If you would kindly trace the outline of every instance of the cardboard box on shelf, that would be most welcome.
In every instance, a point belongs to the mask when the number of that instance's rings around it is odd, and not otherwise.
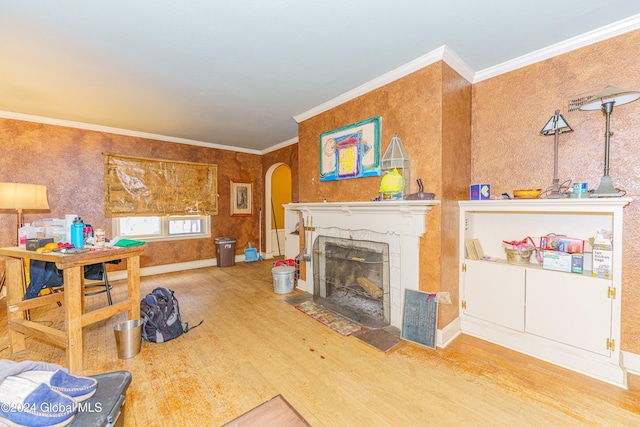
[[[612,242],[607,233],[599,233],[595,238],[593,244],[592,278],[593,277],[608,279],[612,279],[612,260],[613,256],[612,247]]]
[[[554,250],[569,253],[584,253],[584,240],[580,239],[572,238],[566,236],[553,234],[555,235],[550,235],[542,236],[540,240],[540,250]]]
[[[566,253],[553,250],[544,250],[542,255],[543,259],[543,268],[553,270],[568,272],[572,272],[572,263],[571,254]]]
[[[571,257],[571,272],[574,273],[583,274],[584,270],[584,255],[582,254],[572,254]]]

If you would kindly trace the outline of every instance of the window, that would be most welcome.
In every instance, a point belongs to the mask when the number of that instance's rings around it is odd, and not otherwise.
[[[126,238],[132,238],[141,239],[146,241],[153,240],[170,240],[200,238],[206,238],[211,236],[209,216],[197,216],[155,216],[133,217],[122,217],[113,219],[113,225],[114,235]]]

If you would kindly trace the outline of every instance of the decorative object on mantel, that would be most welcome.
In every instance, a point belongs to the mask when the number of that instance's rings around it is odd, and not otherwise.
[[[409,184],[411,182],[410,171],[410,160],[407,152],[397,133],[395,133],[381,160],[381,169],[383,176],[381,180],[381,186],[382,200],[402,200],[408,194]],[[400,189],[394,187],[393,189],[383,190],[383,185],[386,177],[391,174],[393,176],[400,176],[402,180]]]
[[[396,169],[390,171],[386,171],[384,175],[381,179],[380,188],[379,190],[381,194],[380,200],[402,200],[404,192],[404,180],[401,174]]]
[[[539,197],[543,190],[539,189],[521,189],[519,190],[513,190],[514,198],[521,199],[534,199]],[[553,197],[547,196],[547,198],[564,198],[562,197]]]
[[[551,192],[545,197],[550,199],[564,198],[565,196],[560,191],[558,173],[558,156],[559,134],[573,132],[573,130],[560,113],[560,110],[556,110],[554,115],[549,120],[540,132],[542,136],[554,135],[554,175]]]
[[[359,122],[320,134],[320,182],[380,175],[380,126],[381,118],[377,116]]]
[[[606,119],[605,144],[604,171],[599,187],[591,195],[591,197],[621,197],[622,194],[613,186],[611,178],[609,174],[609,162],[610,138],[613,133],[610,130],[610,116],[614,105],[623,105],[634,101],[640,98],[640,92],[620,88],[612,86],[608,86],[587,100],[580,108],[580,110],[601,110],[605,113]]]
[[[406,200],[432,200],[436,197],[434,193],[426,193],[422,190],[424,190],[423,184],[421,179],[417,179],[417,183],[419,188],[418,192],[407,195]]]

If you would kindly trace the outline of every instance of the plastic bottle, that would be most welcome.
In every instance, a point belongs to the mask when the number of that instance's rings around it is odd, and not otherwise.
[[[22,248],[26,248],[26,241],[29,236],[28,235],[30,228],[29,223],[18,229],[18,246]]]
[[[83,234],[84,227],[84,223],[80,217],[76,217],[73,222],[71,226],[71,242],[75,248],[84,248],[84,232]]]

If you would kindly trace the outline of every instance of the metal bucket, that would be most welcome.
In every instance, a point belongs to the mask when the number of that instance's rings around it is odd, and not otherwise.
[[[294,276],[295,268],[288,266],[279,266],[272,269],[272,272],[274,284],[274,292],[278,294],[287,294],[293,291],[294,285]]]
[[[140,353],[142,337],[141,332],[142,324],[140,320],[129,320],[119,324],[117,324],[114,328],[118,357],[121,359],[125,359],[130,358]]]

